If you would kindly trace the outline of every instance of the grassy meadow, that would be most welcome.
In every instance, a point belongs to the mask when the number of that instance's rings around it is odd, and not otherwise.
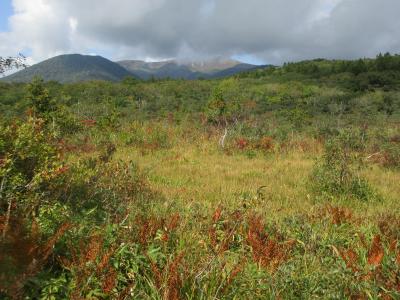
[[[281,68],[254,71],[223,80],[164,80],[143,82],[130,79],[120,83],[92,82],[73,84],[44,83],[38,79],[29,84],[0,84],[0,112],[2,117],[0,135],[0,297],[7,299],[400,299],[400,95],[397,71],[381,70],[379,57],[375,60],[348,62],[315,61],[286,65]]]

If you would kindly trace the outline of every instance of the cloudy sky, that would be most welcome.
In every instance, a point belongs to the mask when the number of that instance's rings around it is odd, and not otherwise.
[[[171,58],[190,59],[200,59],[216,56],[227,56],[237,58],[247,62],[279,64],[283,62],[317,57],[338,58],[372,57],[381,52],[400,53],[400,0],[135,0],[0,0],[0,56],[13,55],[21,52],[29,56],[32,62],[37,62],[55,55],[67,53],[98,54],[114,60],[125,59],[137,59],[154,60]]]

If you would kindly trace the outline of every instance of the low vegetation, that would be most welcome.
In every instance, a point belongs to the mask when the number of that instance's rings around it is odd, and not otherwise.
[[[281,68],[257,70],[222,80],[154,80],[150,81],[128,80],[118,83],[96,81],[63,85],[36,79],[29,84],[0,84],[0,293],[3,299],[302,299],[318,298],[341,299],[398,299],[400,295],[400,104],[398,56],[380,55],[377,59],[346,62],[320,60],[286,65]]]

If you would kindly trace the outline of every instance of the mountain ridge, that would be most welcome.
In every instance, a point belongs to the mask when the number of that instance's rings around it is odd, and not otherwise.
[[[61,83],[79,82],[93,80],[120,81],[126,77],[131,76],[144,80],[153,78],[160,79],[187,79],[189,80],[202,78],[207,79],[217,78],[229,76],[242,72],[260,68],[267,67],[242,63],[234,60],[222,58],[217,58],[201,61],[188,61],[184,62],[175,60],[170,60],[155,62],[148,62],[137,60],[128,60],[113,62],[101,56],[97,56],[76,54],[63,54],[46,60],[10,75],[0,79],[1,81],[16,82],[27,82],[32,80],[36,75],[42,78],[46,81],[57,81]]]
[[[191,79],[205,78],[207,79],[223,77],[233,75],[239,72],[248,71],[266,66],[252,65],[229,59],[219,58],[215,58],[203,61],[185,61],[169,60],[158,62],[148,62],[137,60],[125,60],[116,62],[134,75],[142,79],[149,79],[153,77],[160,79],[167,78],[180,79],[178,78]]]

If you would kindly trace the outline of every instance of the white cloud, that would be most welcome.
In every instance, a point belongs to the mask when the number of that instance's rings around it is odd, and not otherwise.
[[[69,23],[71,31],[74,33],[76,32],[78,24],[78,20],[76,18],[72,17],[69,18]]]
[[[0,55],[16,54],[23,49],[31,49],[32,58],[37,61],[57,54],[77,52],[84,53],[98,52],[105,53],[112,59],[133,58],[162,59],[177,56],[183,58],[222,55],[248,55],[269,63],[280,63],[284,61],[316,57],[341,58],[350,58],[364,56],[372,56],[381,51],[400,52],[400,18],[396,15],[400,10],[400,1],[396,0],[199,0],[19,0],[13,0],[15,13],[10,19],[10,32],[0,33]]]

